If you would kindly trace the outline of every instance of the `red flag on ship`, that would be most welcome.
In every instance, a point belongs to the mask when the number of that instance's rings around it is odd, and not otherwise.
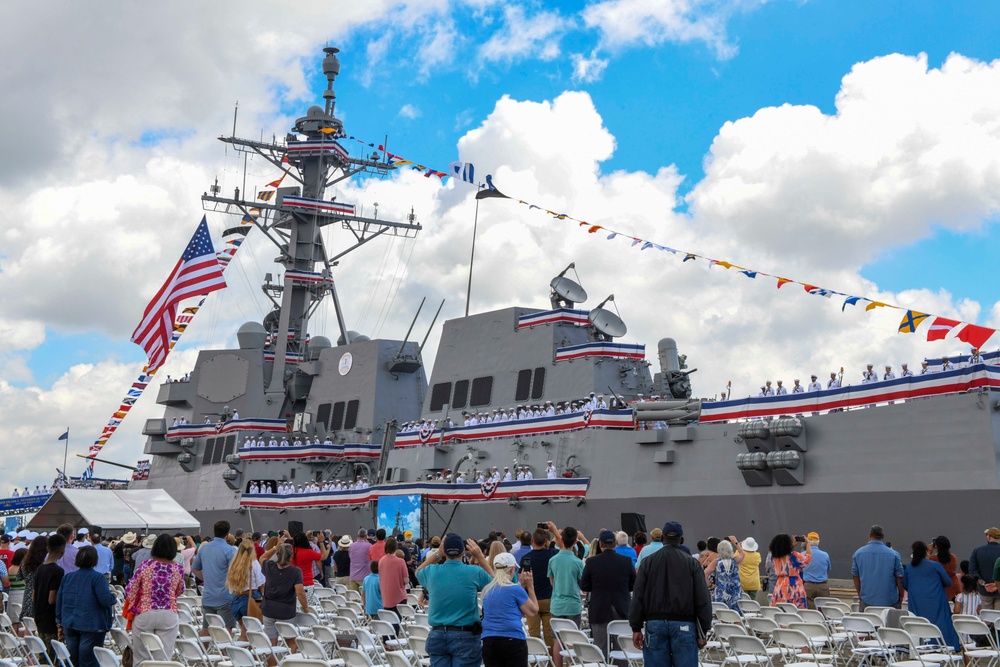
[[[941,317],[937,317],[931,324],[928,330],[927,337],[927,341],[943,340],[949,332],[961,322]]]
[[[965,342],[978,349],[982,347],[985,343],[997,330],[970,324],[967,324],[956,336],[956,338]]]

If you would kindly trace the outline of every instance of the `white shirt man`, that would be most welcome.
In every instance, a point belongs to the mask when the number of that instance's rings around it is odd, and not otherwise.
[[[529,480],[533,479],[533,476],[530,470],[526,465],[524,468],[524,475],[523,479],[525,480]]]
[[[777,395],[787,395],[788,391],[783,385],[781,380],[777,380],[777,387],[775,393]]]
[[[511,473],[508,467],[504,467],[503,481],[508,482],[513,481],[513,478]]]
[[[810,384],[808,386],[808,392],[821,391],[823,386],[819,383],[816,375],[812,375]]]
[[[476,471],[475,482],[480,484],[484,483],[485,479],[482,471]]]
[[[551,401],[546,401],[544,415],[547,416],[555,416],[555,409]]]
[[[775,394],[772,384],[770,380],[765,382],[765,386],[763,389],[763,396],[774,396]]]
[[[924,361],[920,363],[921,365],[920,375],[924,375],[929,374],[934,372],[928,367],[928,362]]]
[[[283,437],[279,445],[281,447],[287,447],[289,446],[289,442],[287,438],[288,437]]]
[[[464,476],[460,471],[455,478],[455,483],[458,484],[464,484],[465,480]]]
[[[554,479],[557,477],[557,473],[556,468],[551,460],[547,462],[546,475],[547,479]]]
[[[232,414],[231,420],[235,421],[240,419],[239,414],[237,410],[234,410]]]
[[[873,364],[867,364],[867,370],[862,372],[862,384],[867,384],[872,383],[877,381],[877,374],[873,370]]]
[[[954,365],[949,361],[947,357],[942,358],[942,371],[950,371],[955,369]]]
[[[795,379],[791,394],[799,394],[804,393],[805,389],[800,383],[799,379]]]
[[[891,365],[885,365],[885,372],[883,376],[883,380],[889,380],[896,379],[896,376],[892,369]]]
[[[914,373],[908,369],[908,364],[904,362],[901,366],[901,372],[900,377],[913,377]]]
[[[827,384],[827,389],[835,389],[841,387],[841,383],[837,376],[836,372],[831,372],[830,379]]]
[[[970,353],[970,357],[967,363],[967,368],[978,364],[983,363],[980,352],[977,348],[972,348]]]

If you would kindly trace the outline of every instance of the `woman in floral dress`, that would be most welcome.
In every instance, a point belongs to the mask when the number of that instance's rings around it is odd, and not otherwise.
[[[800,553],[793,551],[793,538],[787,534],[778,534],[772,539],[769,549],[775,573],[776,580],[772,596],[772,604],[775,605],[780,602],[787,602],[805,610],[807,606],[807,600],[801,573],[802,569],[811,562],[812,555],[809,543],[801,536],[795,537],[795,542],[804,544],[806,550]]]
[[[716,549],[718,557],[706,570],[706,578],[715,573],[715,585],[712,595],[713,601],[721,602],[734,611],[740,612],[738,603],[742,596],[742,589],[739,574],[739,565],[745,555],[741,546],[736,540],[734,536],[730,536],[728,540],[720,541]]]

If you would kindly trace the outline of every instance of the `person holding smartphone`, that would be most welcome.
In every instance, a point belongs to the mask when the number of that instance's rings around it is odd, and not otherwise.
[[[778,534],[772,540],[769,548],[776,579],[772,597],[772,604],[783,602],[791,603],[802,609],[807,608],[807,599],[802,576],[802,570],[812,562],[812,547],[803,534],[793,537],[787,534]],[[794,551],[794,545],[804,545],[804,551],[800,553]]]
[[[520,565],[522,572],[533,572],[533,585],[538,607],[537,613],[527,618],[528,635],[543,639],[551,652],[554,637],[550,625],[551,613],[552,583],[548,576],[548,565],[552,557],[556,555],[557,550],[550,548],[550,526],[555,526],[550,522],[539,522],[532,536],[531,549],[522,556]]]

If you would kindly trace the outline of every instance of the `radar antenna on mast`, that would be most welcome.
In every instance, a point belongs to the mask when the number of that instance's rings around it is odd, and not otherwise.
[[[620,316],[603,307],[606,303],[614,301],[614,294],[610,295],[588,314],[591,325],[595,332],[595,337],[599,340],[609,341],[615,338],[624,336],[627,332],[627,327]]]
[[[551,280],[550,285],[552,291],[550,294],[550,302],[553,309],[560,308],[572,308],[575,304],[584,302],[588,297],[587,293],[579,283],[579,276],[576,272],[575,267],[575,263],[571,263],[561,272]],[[577,278],[577,282],[565,276],[565,273],[572,268]]]

